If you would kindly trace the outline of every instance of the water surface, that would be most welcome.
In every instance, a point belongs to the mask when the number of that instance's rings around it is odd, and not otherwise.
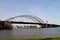
[[[0,38],[40,38],[53,37],[60,37],[60,28],[15,28],[11,30],[0,30]]]

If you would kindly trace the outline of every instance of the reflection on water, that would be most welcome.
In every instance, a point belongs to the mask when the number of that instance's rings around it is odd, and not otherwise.
[[[35,28],[15,28],[11,30],[0,30],[0,38],[36,38],[49,37],[60,37],[60,28],[39,28],[41,29]]]

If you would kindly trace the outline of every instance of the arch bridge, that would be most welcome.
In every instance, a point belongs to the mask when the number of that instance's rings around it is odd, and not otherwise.
[[[31,28],[32,27],[42,28],[51,27],[55,27],[60,26],[60,25],[50,24],[43,23],[45,22],[41,19],[35,16],[31,15],[18,15],[20,16],[10,17],[12,18],[7,18],[4,22],[4,26],[2,28],[12,29],[13,28],[12,24],[26,24],[26,25],[29,24]],[[23,22],[19,21],[10,21],[16,18],[20,18],[18,17],[27,18],[33,21],[34,22],[30,22],[26,20],[28,22],[21,21]],[[33,25],[35,26],[31,26],[31,24]],[[23,26],[27,27],[25,25]],[[18,26],[18,28],[19,28],[19,27]]]
[[[17,24],[27,24],[25,25],[29,24],[36,25],[38,27],[42,27],[42,23],[43,23],[45,22],[41,19],[35,16],[31,15],[21,15],[17,16],[6,19],[5,24],[5,26],[8,26],[6,27],[11,26],[12,23]],[[10,21],[16,18],[19,18],[17,17],[27,18],[33,21],[34,22],[28,22],[30,21],[25,22],[23,21],[24,22],[18,21],[20,22],[14,21]],[[38,25],[38,23],[39,23],[39,24]]]

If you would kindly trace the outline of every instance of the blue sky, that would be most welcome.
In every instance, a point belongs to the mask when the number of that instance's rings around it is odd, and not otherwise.
[[[33,15],[38,17],[42,19],[43,19],[43,20],[45,23],[47,19],[48,21],[48,23],[56,24],[60,24],[60,0],[0,0],[0,19],[4,20],[10,17],[21,15],[25,15],[23,14],[27,15],[25,14],[29,15]]]

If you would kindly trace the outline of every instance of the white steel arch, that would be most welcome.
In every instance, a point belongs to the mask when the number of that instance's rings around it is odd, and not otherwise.
[[[6,19],[6,21],[9,21],[16,18],[21,17],[28,18],[38,23],[43,23],[45,22],[41,19],[35,16],[31,15],[21,15],[17,16]]]

